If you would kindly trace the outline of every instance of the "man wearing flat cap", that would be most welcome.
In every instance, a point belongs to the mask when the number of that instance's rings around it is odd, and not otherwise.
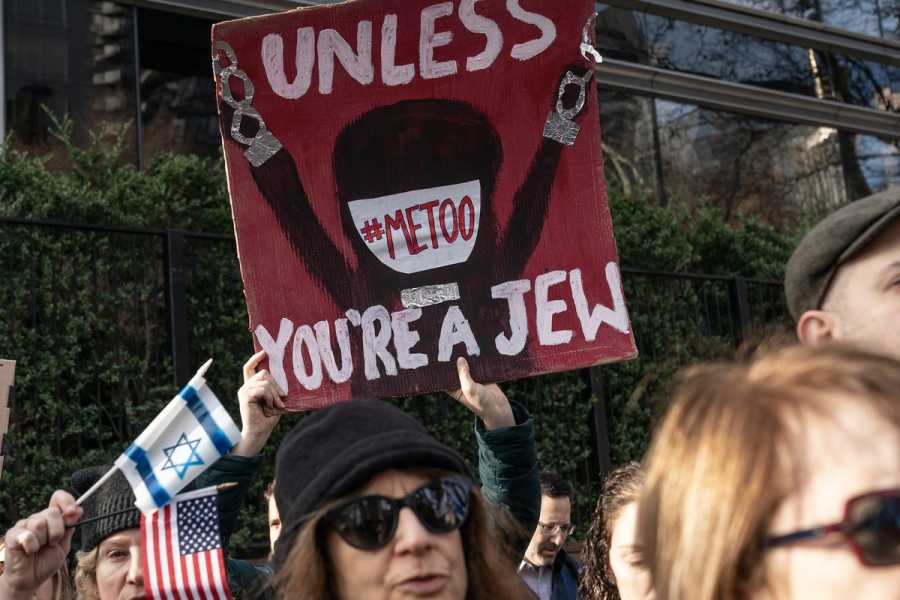
[[[857,343],[869,350],[900,358],[900,187],[892,187],[885,191],[854,202],[838,210],[816,225],[803,239],[788,262],[785,279],[785,288],[789,310],[796,323],[796,333],[803,344],[815,344],[835,340]]]

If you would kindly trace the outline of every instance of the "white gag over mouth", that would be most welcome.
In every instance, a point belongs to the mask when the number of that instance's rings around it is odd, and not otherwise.
[[[363,243],[384,265],[397,272],[411,274],[466,262],[473,251],[479,230],[481,206],[481,187],[478,179],[467,182],[394,194],[375,198],[349,201],[348,206],[356,231]]]

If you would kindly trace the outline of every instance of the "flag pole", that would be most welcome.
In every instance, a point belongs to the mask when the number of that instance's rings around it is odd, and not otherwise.
[[[101,486],[114,475],[118,468],[117,466],[113,465],[111,469],[105,474],[82,495],[75,503],[80,506],[86,500]]]

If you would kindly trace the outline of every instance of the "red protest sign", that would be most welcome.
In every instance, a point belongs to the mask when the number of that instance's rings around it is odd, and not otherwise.
[[[347,398],[412,394],[457,387],[456,357],[467,357],[477,380],[495,381],[625,359],[636,354],[623,297],[603,174],[597,100],[591,66],[579,49],[594,8],[591,0],[459,0],[440,3],[404,0],[359,0],[218,24],[213,28],[214,66],[233,215],[250,322],[257,347],[268,350],[270,370],[295,409],[315,408]]]

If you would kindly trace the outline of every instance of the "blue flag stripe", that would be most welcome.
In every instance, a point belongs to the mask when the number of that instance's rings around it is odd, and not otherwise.
[[[228,454],[232,447],[231,441],[212,416],[202,399],[200,398],[196,389],[189,385],[180,391],[181,396],[194,416],[201,425],[215,446],[220,455],[224,455]]]
[[[156,477],[145,450],[133,443],[126,450],[124,454],[133,462],[147,489],[157,507],[161,507],[167,504],[171,500],[171,496],[159,482]]]

